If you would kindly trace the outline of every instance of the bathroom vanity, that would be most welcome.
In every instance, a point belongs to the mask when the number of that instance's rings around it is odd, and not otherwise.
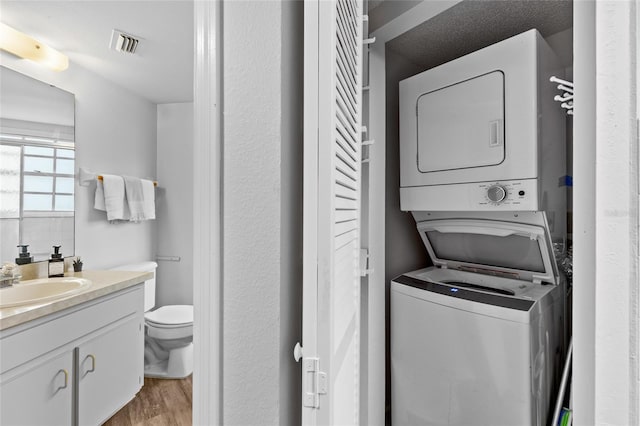
[[[115,271],[85,271],[74,276],[91,280],[91,286],[82,292],[51,302],[0,309],[0,424],[50,425],[97,425],[103,423],[134,397],[143,385],[144,371],[144,298],[143,283],[152,274],[137,272]]]

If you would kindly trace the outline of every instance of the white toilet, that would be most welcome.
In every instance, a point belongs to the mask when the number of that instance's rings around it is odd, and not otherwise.
[[[167,305],[151,311],[155,306],[155,292],[156,284],[155,273],[158,266],[156,262],[143,262],[138,264],[124,265],[112,269],[117,270],[154,272],[154,278],[145,281],[144,295],[145,313],[145,348],[144,352],[145,372],[145,377],[162,378],[183,378],[189,376],[193,371],[193,305]]]

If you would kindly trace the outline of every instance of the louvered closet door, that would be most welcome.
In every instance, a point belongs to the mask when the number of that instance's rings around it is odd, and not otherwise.
[[[305,46],[304,221],[303,380],[303,424],[336,425],[357,425],[359,420],[359,391],[360,287],[359,264],[360,232],[361,128],[362,3],[354,0],[305,1]]]

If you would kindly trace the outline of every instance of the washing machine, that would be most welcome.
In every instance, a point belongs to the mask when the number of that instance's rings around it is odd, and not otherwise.
[[[390,300],[391,409],[393,426],[412,425],[547,425],[552,398],[558,383],[565,342],[565,284],[557,270],[545,215],[541,212],[484,213],[478,212],[416,212],[417,227],[434,266],[404,274],[392,280]]]

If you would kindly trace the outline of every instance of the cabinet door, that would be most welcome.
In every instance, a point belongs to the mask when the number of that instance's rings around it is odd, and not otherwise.
[[[144,367],[144,341],[143,316],[137,314],[108,327],[104,332],[99,332],[89,340],[79,345],[77,350],[78,394],[78,425],[96,425],[104,422],[133,398],[143,385]]]
[[[70,351],[50,357],[41,357],[19,368],[20,372],[13,371],[0,376],[0,424],[9,426],[26,425],[46,425],[55,426],[62,425],[69,426],[72,421],[72,381],[73,353]]]

